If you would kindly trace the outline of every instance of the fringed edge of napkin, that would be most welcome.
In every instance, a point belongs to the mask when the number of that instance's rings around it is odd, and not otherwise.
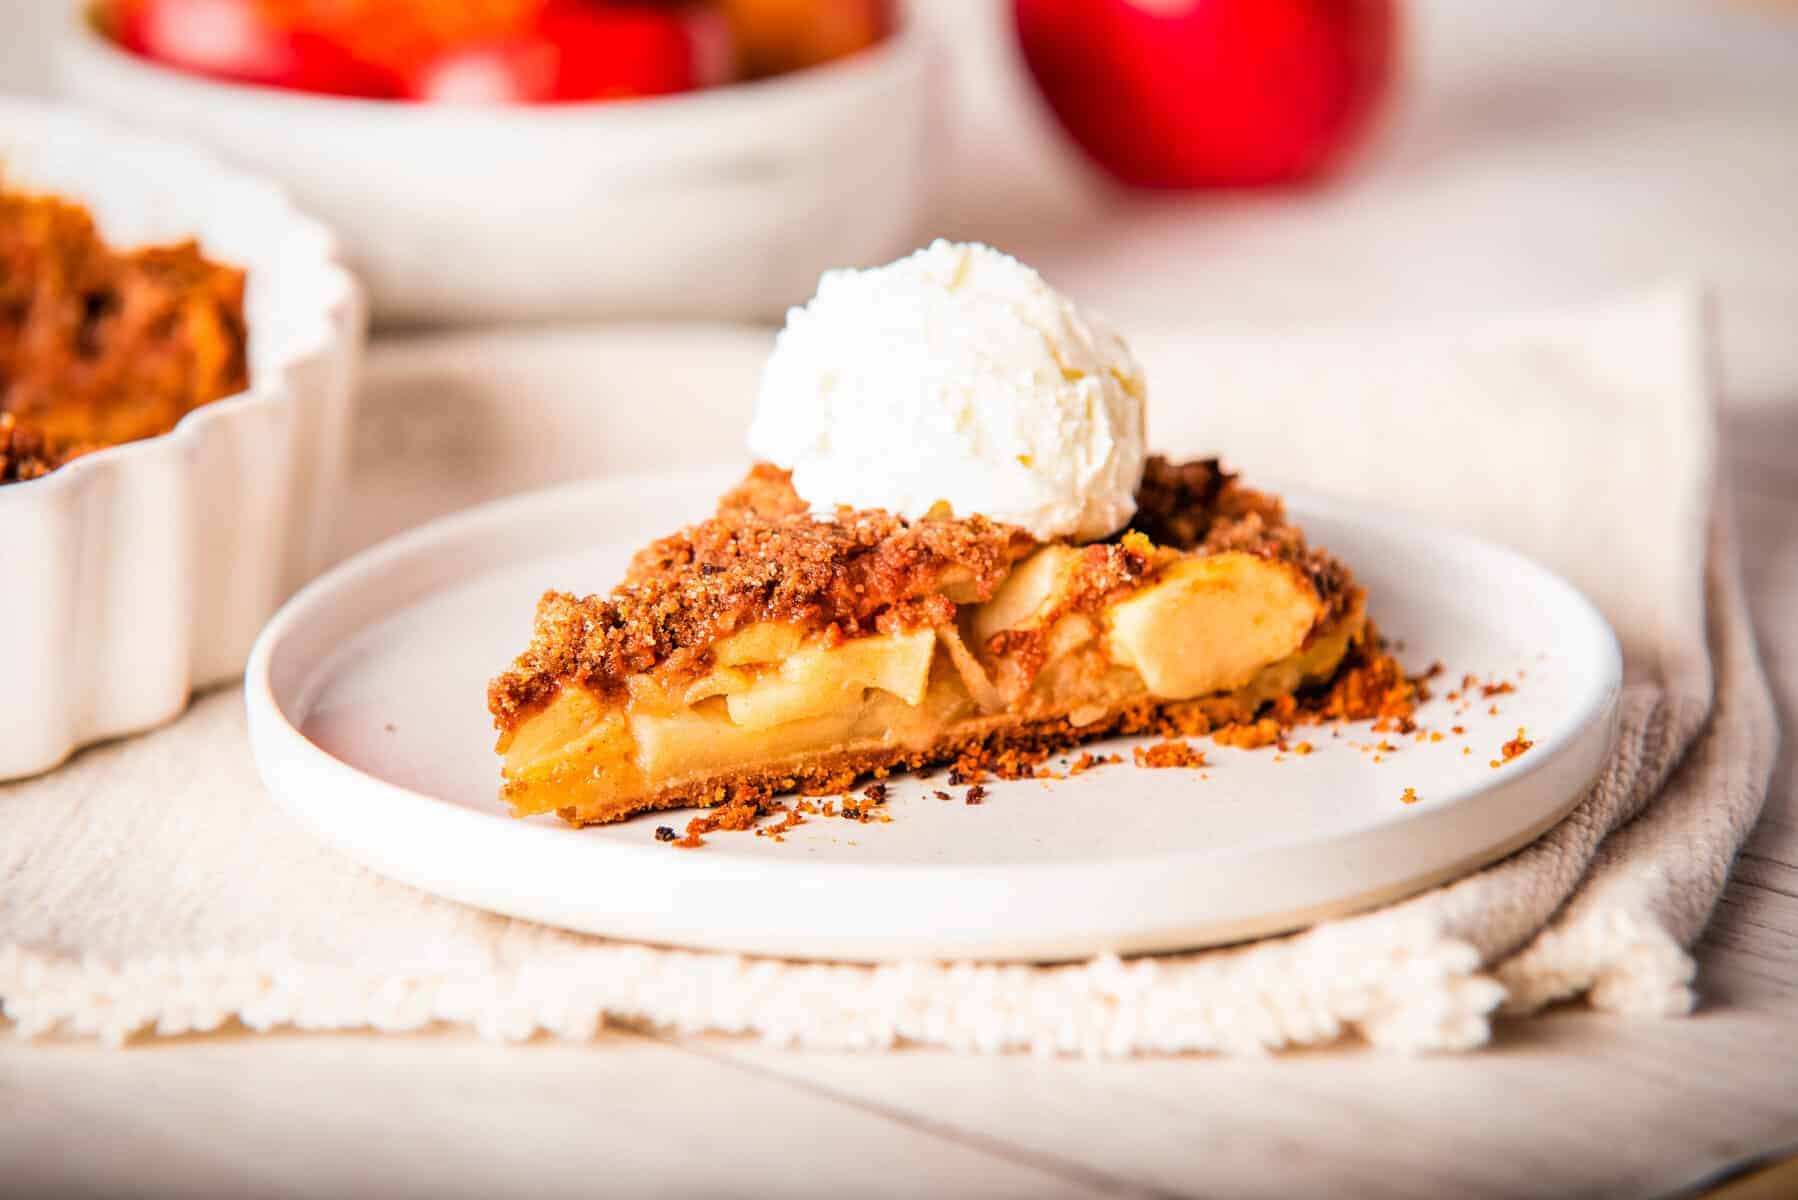
[[[0,985],[7,1014],[22,1035],[96,1037],[118,1044],[143,1034],[169,1036],[218,1030],[234,1023],[253,1029],[412,1031],[445,1024],[469,1027],[488,1039],[521,1040],[540,1033],[587,1039],[612,1020],[690,1033],[754,1034],[776,1044],[875,1050],[906,1042],[985,1052],[1016,1050],[1095,1056],[1203,1051],[1250,1053],[1331,1042],[1356,1031],[1377,1044],[1404,1049],[1458,1049],[1483,1043],[1504,989],[1480,971],[1478,950],[1420,922],[1405,939],[1376,953],[1333,926],[1261,946],[1250,962],[1242,949],[1177,960],[1104,957],[1069,967],[913,963],[874,967],[810,965],[619,945],[581,946],[551,960],[510,969],[408,973],[305,962],[277,945],[247,957],[221,954],[118,965],[65,960],[15,947],[0,950]]]

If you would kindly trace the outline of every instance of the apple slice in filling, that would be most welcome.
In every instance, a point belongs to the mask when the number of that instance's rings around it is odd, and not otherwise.
[[[765,622],[745,626],[710,646],[704,667],[643,672],[604,696],[572,681],[500,737],[505,797],[519,815],[556,811],[579,823],[613,820],[645,809],[717,802],[748,786],[771,792],[841,780],[849,774],[953,757],[967,747],[1053,727],[1066,743],[1116,727],[1119,713],[1148,706],[1228,700],[1241,713],[1304,684],[1328,679],[1365,627],[1357,592],[1345,610],[1332,612],[1303,570],[1293,563],[1236,551],[1176,557],[1139,587],[1082,607],[1074,589],[1080,550],[1047,545],[1018,562],[985,603],[961,604],[953,622],[840,640],[797,625]]]

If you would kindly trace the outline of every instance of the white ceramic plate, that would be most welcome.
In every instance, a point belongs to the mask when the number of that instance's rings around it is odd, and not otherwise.
[[[254,755],[273,796],[319,836],[372,869],[423,889],[494,911],[620,938],[791,956],[867,960],[919,957],[1041,959],[1202,946],[1283,930],[1398,897],[1473,869],[1524,845],[1561,818],[1596,776],[1614,734],[1622,665],[1614,638],[1599,613],[1572,587],[1512,551],[1338,502],[1296,499],[1291,507],[1313,538],[1350,563],[1370,589],[1372,611],[1412,665],[1443,661],[1449,672],[1419,721],[1443,740],[1375,734],[1364,724],[1306,732],[1313,754],[1234,750],[1202,742],[1210,763],[1203,771],[1112,766],[1065,780],[992,783],[981,806],[933,798],[945,777],[891,783],[890,824],[813,818],[778,842],[742,833],[713,835],[696,851],[655,842],[657,824],[684,825],[684,814],[652,815],[613,826],[575,830],[551,818],[512,820],[500,805],[484,683],[526,643],[534,600],[546,588],[605,590],[638,545],[706,512],[731,476],[714,470],[652,479],[618,479],[534,493],[447,518],[360,555],[310,586],[273,620],[252,655],[246,684]],[[1456,703],[1446,697],[1463,672],[1515,684],[1515,693]],[[1490,764],[1521,726],[1535,746],[1498,769]],[[1127,738],[1104,747],[1130,754]]]

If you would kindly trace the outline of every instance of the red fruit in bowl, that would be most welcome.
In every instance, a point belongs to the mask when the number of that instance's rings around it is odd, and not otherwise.
[[[474,103],[536,103],[648,96],[688,90],[698,84],[699,57],[694,37],[695,26],[679,12],[635,5],[615,6],[568,0],[548,6],[530,26],[515,35],[454,47],[419,64],[406,78],[406,93],[416,99]]]
[[[1164,188],[1261,185],[1301,180],[1325,171],[1368,127],[1388,88],[1396,64],[1399,20],[1397,0],[1014,0],[1018,35],[1026,64],[1060,123],[1088,155],[1126,184]]]
[[[774,75],[814,66],[866,49],[888,35],[894,22],[891,0],[711,0],[732,28],[746,73],[753,77]]]
[[[398,75],[430,57],[456,46],[500,39],[528,29],[549,0],[257,0],[280,25],[306,29],[326,37],[362,61],[374,64]]]
[[[696,85],[695,52],[688,24],[680,13],[646,6],[613,6],[576,3],[547,9],[540,27],[562,54],[555,99],[581,100],[666,94],[690,89]]]
[[[320,93],[355,96],[391,95],[394,81],[387,73],[361,61],[332,40],[314,32],[275,23],[255,0],[137,0],[118,9],[113,35],[126,49],[167,65],[223,79]]]
[[[547,102],[555,98],[559,58],[555,45],[529,34],[460,45],[432,56],[404,75],[403,92],[409,98],[453,103],[486,104]]]

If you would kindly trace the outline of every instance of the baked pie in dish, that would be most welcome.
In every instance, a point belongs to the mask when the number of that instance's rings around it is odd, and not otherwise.
[[[208,260],[192,240],[122,251],[106,245],[86,208],[69,200],[0,187],[0,484],[35,479],[88,452],[166,433],[195,408],[241,392],[248,386],[244,271]]]
[[[577,824],[615,821],[649,809],[722,804],[751,816],[776,793],[842,791],[859,776],[952,761],[968,773],[1026,774],[1052,752],[1111,733],[1260,730],[1308,711],[1368,717],[1404,700],[1407,683],[1370,633],[1363,593],[1345,566],[1306,542],[1276,497],[1245,487],[1213,459],[1177,464],[1144,452],[1145,380],[1123,340],[1020,263],[986,247],[941,243],[874,272],[827,272],[812,303],[791,312],[766,369],[749,445],[763,459],[706,520],[641,549],[609,596],[543,595],[529,648],[489,688],[507,801],[517,815],[554,812]]]

